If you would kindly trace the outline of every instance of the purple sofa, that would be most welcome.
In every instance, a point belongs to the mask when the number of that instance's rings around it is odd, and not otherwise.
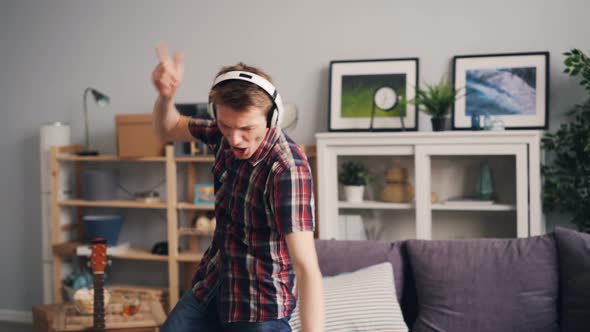
[[[559,227],[546,235],[521,239],[489,239],[437,241],[411,240],[397,242],[317,240],[316,245],[321,270],[324,276],[330,276],[385,262],[391,262],[393,268],[397,299],[402,309],[404,321],[412,332],[433,331],[449,332],[478,331],[516,331],[520,332],[535,331],[549,332],[556,331],[590,331],[590,235]]]

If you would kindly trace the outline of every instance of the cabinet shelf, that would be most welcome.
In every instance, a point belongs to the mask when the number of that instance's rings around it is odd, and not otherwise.
[[[445,204],[433,204],[431,207],[432,210],[445,211],[506,211],[516,211],[516,205],[506,204],[469,204],[464,204],[466,205],[458,204],[447,205]]]
[[[213,236],[213,233],[207,232],[203,232],[191,227],[191,228],[186,227],[184,228],[179,228],[178,233],[179,236],[206,236],[210,237]]]
[[[166,156],[148,157],[121,157],[114,155],[83,156],[79,156],[74,154],[62,154],[57,156],[57,161],[74,161],[97,162],[166,162]],[[214,156],[206,155],[200,156],[188,156],[174,157],[175,162],[198,162],[207,163],[214,162]]]
[[[159,157],[121,157],[114,155],[83,156],[80,156],[72,154],[62,154],[57,156],[57,161],[76,161],[99,162],[115,162],[113,161],[124,162],[126,161],[131,162],[162,162],[166,161],[166,157],[163,156]]]
[[[214,209],[214,205],[197,205],[190,203],[184,202],[180,202],[177,204],[177,208],[183,210],[196,210],[209,211],[213,211]]]
[[[92,207],[100,207],[125,208],[166,209],[168,205],[164,202],[160,203],[148,203],[129,200],[98,201],[84,200],[64,200],[57,203],[61,206],[69,206]],[[195,210],[210,211],[214,210],[214,205],[197,205],[186,202],[180,202],[176,205],[178,209],[185,210]]]
[[[185,157],[177,157],[174,159],[178,162],[200,162],[209,163],[214,162],[215,157],[213,156],[187,156]]]
[[[110,257],[119,259],[130,260],[141,260],[156,261],[160,261],[164,262],[168,261],[168,255],[157,255],[150,253],[147,249],[135,248],[130,248],[124,252],[126,253],[109,254]],[[108,254],[108,248],[107,251]]]
[[[409,210],[414,208],[414,203],[392,203],[376,201],[364,201],[356,203],[342,201],[338,201],[338,207],[341,209],[372,209],[395,210]]]
[[[140,248],[128,248],[123,252],[113,253],[109,253],[107,247],[107,253],[109,257],[118,259],[135,260],[165,261],[168,261],[168,255],[155,255],[149,252],[149,250]],[[77,255],[76,249],[80,246],[84,246],[85,244],[81,242],[66,242],[62,243],[53,245],[53,250],[54,254],[61,256],[88,256],[86,255]]]
[[[203,254],[201,253],[179,253],[178,256],[177,260],[180,262],[199,262],[202,258]]]
[[[100,201],[78,200],[64,200],[59,202],[59,206],[70,206],[93,207],[102,207],[125,208],[137,208],[160,209],[166,209],[168,205],[164,202],[160,203],[149,203],[127,200]]]

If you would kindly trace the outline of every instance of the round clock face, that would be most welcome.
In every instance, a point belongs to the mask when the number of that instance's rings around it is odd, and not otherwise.
[[[396,92],[393,88],[388,86],[384,86],[375,91],[374,98],[374,102],[377,107],[383,110],[390,110],[397,105],[398,97]]]

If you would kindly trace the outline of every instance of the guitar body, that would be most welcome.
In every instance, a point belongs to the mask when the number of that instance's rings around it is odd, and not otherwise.
[[[101,238],[97,238],[91,241],[91,265],[93,273],[94,296],[93,301],[93,327],[92,331],[97,332],[105,332],[105,318],[104,295],[104,273],[107,263],[107,257],[106,253],[107,243],[105,239]]]

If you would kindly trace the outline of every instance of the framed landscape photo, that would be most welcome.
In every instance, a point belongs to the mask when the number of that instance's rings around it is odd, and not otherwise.
[[[549,79],[549,52],[534,52],[532,53],[522,53],[455,56],[453,62],[453,79],[455,89],[462,89],[461,98],[456,99],[453,110],[453,129],[470,129],[472,117],[475,112],[481,116],[489,115],[495,120],[500,120],[506,129],[548,129]]]
[[[330,61],[329,124],[329,131],[367,131],[371,130],[378,131],[388,131],[417,130],[418,124],[416,106],[407,102],[415,97],[418,84],[418,58],[404,58],[402,59],[346,60]],[[375,105],[389,105],[385,110]],[[383,103],[379,102],[375,103],[376,98],[382,98]]]

